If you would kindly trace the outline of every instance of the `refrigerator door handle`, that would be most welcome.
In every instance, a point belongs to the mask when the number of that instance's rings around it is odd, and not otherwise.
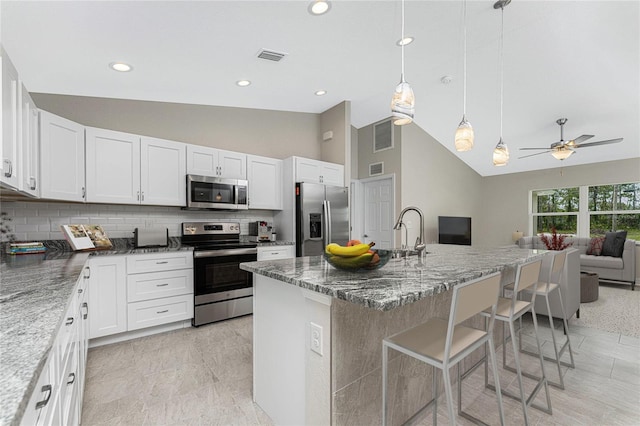
[[[325,247],[332,242],[332,230],[331,225],[332,221],[331,214],[331,205],[330,201],[325,201],[326,217],[326,242]]]
[[[321,224],[322,232],[323,249],[329,244],[328,240],[328,236],[327,219],[328,212],[327,211],[327,201],[325,200],[322,205],[322,220]]]

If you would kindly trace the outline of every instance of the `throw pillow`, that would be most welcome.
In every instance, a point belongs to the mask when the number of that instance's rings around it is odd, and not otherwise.
[[[587,255],[591,255],[600,256],[601,254],[605,237],[593,237],[595,238],[591,238],[588,249],[586,253]]]
[[[619,231],[617,232],[608,232],[605,234],[605,238],[602,249],[601,255],[605,256],[622,257],[622,255],[627,234],[627,231]]]

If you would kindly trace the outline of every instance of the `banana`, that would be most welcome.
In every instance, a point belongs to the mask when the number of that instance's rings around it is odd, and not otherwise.
[[[337,246],[335,247],[339,247],[339,245],[335,243],[331,243],[326,246],[325,251],[328,254],[332,254],[330,250],[330,247]]]
[[[359,256],[363,254],[368,252],[370,248],[373,244],[360,244],[348,247],[344,247],[334,243],[327,245],[326,250],[331,254],[342,257],[352,257]]]
[[[330,259],[333,263],[346,269],[357,269],[368,266],[370,264],[374,254],[366,252],[366,253],[359,255],[360,256],[344,257],[335,255]]]

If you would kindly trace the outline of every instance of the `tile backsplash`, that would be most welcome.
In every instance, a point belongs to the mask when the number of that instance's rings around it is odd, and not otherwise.
[[[3,201],[0,206],[0,210],[6,213],[11,220],[7,223],[18,241],[49,240],[65,239],[59,227],[66,224],[101,224],[110,238],[132,238],[135,228],[167,227],[171,236],[181,236],[181,222],[196,221],[231,221],[240,222],[242,235],[247,235],[250,222],[260,220],[272,221],[274,212],[267,210],[223,211],[190,211],[175,207],[69,203],[18,201]]]

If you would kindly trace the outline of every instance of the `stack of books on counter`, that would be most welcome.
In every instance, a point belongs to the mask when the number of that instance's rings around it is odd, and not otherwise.
[[[20,254],[30,254],[45,253],[46,249],[42,242],[18,242],[14,243],[9,243],[9,254],[15,255]]]

